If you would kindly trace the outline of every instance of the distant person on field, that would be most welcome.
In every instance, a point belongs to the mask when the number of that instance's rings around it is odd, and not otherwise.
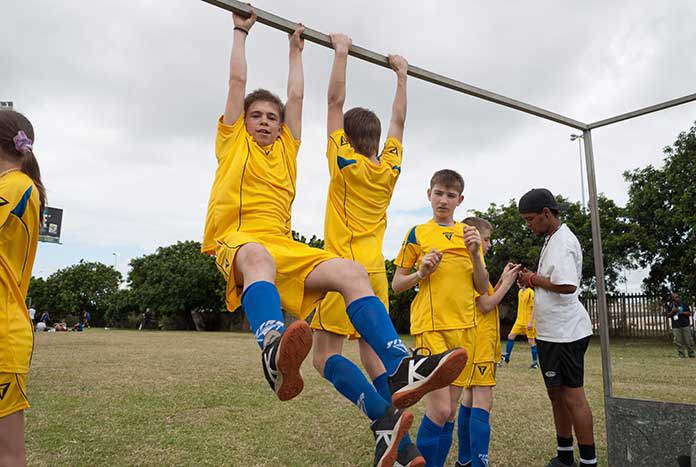
[[[582,250],[577,238],[559,218],[560,208],[552,193],[546,189],[533,189],[520,198],[519,211],[527,226],[534,234],[546,238],[541,252],[537,272],[521,271],[518,282],[527,287],[535,287],[534,310],[536,318],[537,346],[540,366],[552,407],[557,437],[557,457],[552,458],[547,467],[559,467],[575,465],[573,454],[573,431],[577,438],[580,454],[580,466],[597,466],[594,441],[592,413],[584,391],[584,358],[592,332],[592,326],[588,312],[578,299],[582,273]]]
[[[671,294],[671,300],[665,306],[665,315],[669,318],[672,325],[673,340],[677,350],[679,358],[685,358],[687,353],[689,358],[696,357],[694,350],[694,344],[690,322],[691,310],[689,304],[683,302],[679,294],[675,292]]]
[[[39,322],[43,322],[46,327],[49,325],[50,319],[49,313],[46,311],[44,311],[41,316],[39,320]]]
[[[24,410],[30,407],[28,402],[26,381],[33,349],[33,326],[26,304],[27,294],[37,247],[40,221],[46,200],[45,190],[41,180],[40,170],[33,149],[34,131],[32,125],[25,116],[12,110],[0,110],[0,294],[2,298],[0,302],[0,466],[22,466],[26,465],[24,430]]]
[[[505,353],[502,361],[509,364],[515,340],[517,335],[524,334],[527,338],[530,346],[532,358],[532,364],[529,369],[538,369],[538,356],[536,344],[536,329],[534,315],[534,289],[518,283],[519,289],[518,296],[517,317],[512,329],[508,336]]]
[[[32,307],[31,306],[28,310],[29,315],[31,322],[32,320],[32,326],[35,321],[36,310]]]
[[[89,311],[85,310],[83,313],[83,317],[82,322],[83,327],[89,328],[90,326],[90,321],[91,317]]]

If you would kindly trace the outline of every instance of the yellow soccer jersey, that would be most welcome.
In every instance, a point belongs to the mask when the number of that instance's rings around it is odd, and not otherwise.
[[[365,266],[368,273],[384,272],[385,268],[382,250],[383,239],[386,227],[386,212],[397,180],[399,176],[402,157],[402,144],[393,137],[388,138],[377,164],[355,151],[347,140],[344,130],[340,129],[330,135],[327,148],[327,155],[331,179],[329,188],[325,219],[325,234],[326,249],[343,257],[354,260]]]
[[[23,374],[28,372],[33,346],[33,325],[29,317],[25,302],[37,247],[40,215],[40,204],[38,191],[29,177],[20,171],[14,170],[0,175],[0,373],[18,373]]]
[[[520,289],[518,293],[518,299],[517,316],[515,324],[519,324],[523,325],[525,329],[528,324],[532,314],[534,306],[534,291],[530,288],[523,289]]]
[[[209,254],[214,254],[217,241],[221,241],[229,234],[236,232],[259,233],[271,235],[291,236],[291,207],[295,196],[296,166],[296,157],[301,143],[293,137],[287,125],[283,125],[280,137],[271,145],[264,147],[259,146],[247,131],[244,124],[243,114],[231,125],[224,124],[221,117],[218,123],[215,149],[218,165],[208,205],[202,251]]]
[[[495,362],[499,361],[501,355],[499,310],[497,306],[487,313],[482,313],[477,307],[476,312],[476,324],[477,332],[476,349],[474,359],[475,363],[491,362]],[[492,285],[489,282],[488,295],[492,295],[495,291]]]
[[[444,254],[437,270],[427,278],[419,282],[419,290],[411,305],[411,334],[416,335],[426,331],[438,331],[469,328],[476,325],[476,292],[473,280],[473,265],[468,251],[464,243],[463,236],[464,228],[474,228],[461,223],[456,223],[452,226],[440,226],[432,220],[427,223],[415,226],[408,233],[395,262],[396,266],[407,269],[419,267],[423,256],[434,248]]]

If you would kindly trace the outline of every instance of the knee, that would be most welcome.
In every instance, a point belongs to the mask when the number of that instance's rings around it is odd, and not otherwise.
[[[267,250],[262,245],[255,243],[250,243],[241,247],[240,251],[238,253],[238,258],[241,262],[237,266],[241,269],[242,273],[262,271],[271,271],[275,274],[275,264],[273,258]]]
[[[357,285],[365,283],[369,284],[369,278],[368,274],[363,266],[358,263],[354,261],[346,261],[344,268],[343,275],[344,280],[347,284],[352,285]]]
[[[440,404],[429,407],[428,413],[428,417],[431,421],[440,426],[444,425],[447,421],[451,419],[451,414],[452,410],[449,404]]]
[[[561,389],[562,388],[548,388],[547,391],[548,396],[550,400],[553,405],[562,404],[564,399],[563,400],[563,395]]]

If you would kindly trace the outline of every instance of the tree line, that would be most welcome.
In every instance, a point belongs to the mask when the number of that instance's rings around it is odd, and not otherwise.
[[[90,312],[94,326],[135,327],[142,313],[148,309],[163,328],[193,328],[195,316],[218,316],[225,310],[225,285],[212,257],[200,254],[200,242],[184,241],[157,249],[154,253],[132,259],[127,279],[112,267],[101,263],[84,261],[57,271],[45,279],[32,277],[28,296],[38,312],[49,311],[54,320],[77,320],[84,310]],[[672,145],[665,148],[663,164],[659,167],[651,165],[626,171],[623,175],[629,185],[627,206],[622,207],[602,194],[598,197],[606,280],[608,293],[616,292],[623,279],[622,271],[646,267],[649,273],[642,286],[647,294],[664,296],[673,289],[687,296],[696,296],[696,184],[696,124],[680,134]],[[514,261],[535,270],[543,241],[530,233],[518,213],[516,199],[503,204],[492,204],[484,211],[475,213],[493,223],[492,247],[486,260],[492,280],[499,277],[506,262]],[[582,293],[592,295],[595,291],[595,282],[590,216],[587,207],[559,196],[558,200],[564,208],[560,216],[577,235],[584,253]],[[390,314],[398,331],[408,333],[410,304],[416,291],[411,290],[398,295],[390,291]],[[516,292],[514,287],[503,302],[502,311],[509,318],[516,305]],[[294,239],[322,249],[324,241],[316,236],[308,237],[293,231]],[[233,325],[243,325],[243,313],[235,313],[224,318]],[[385,260],[388,280],[392,279],[395,269],[394,260]]]

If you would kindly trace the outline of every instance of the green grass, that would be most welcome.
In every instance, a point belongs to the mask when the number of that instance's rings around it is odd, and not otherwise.
[[[366,418],[314,371],[308,360],[305,364],[306,389],[296,400],[279,403],[261,375],[259,350],[250,334],[222,333],[107,331],[91,329],[83,333],[39,333],[28,383],[31,408],[27,413],[27,458],[31,465],[163,465],[372,466],[373,442]],[[510,366],[499,370],[492,420],[491,464],[499,466],[541,466],[554,454],[555,440],[550,408],[539,373],[528,369],[530,358],[527,344],[517,343]],[[683,402],[696,402],[696,392],[682,390],[692,384],[696,361],[677,359],[669,343],[652,341],[618,342],[612,346],[615,395]],[[601,371],[598,341],[592,343],[586,359],[586,386],[594,417],[599,459],[606,466],[606,444],[602,398]],[[357,361],[356,345],[347,344],[347,355]],[[422,403],[412,408],[419,421],[423,408]],[[456,437],[448,465],[453,465],[456,453]]]

